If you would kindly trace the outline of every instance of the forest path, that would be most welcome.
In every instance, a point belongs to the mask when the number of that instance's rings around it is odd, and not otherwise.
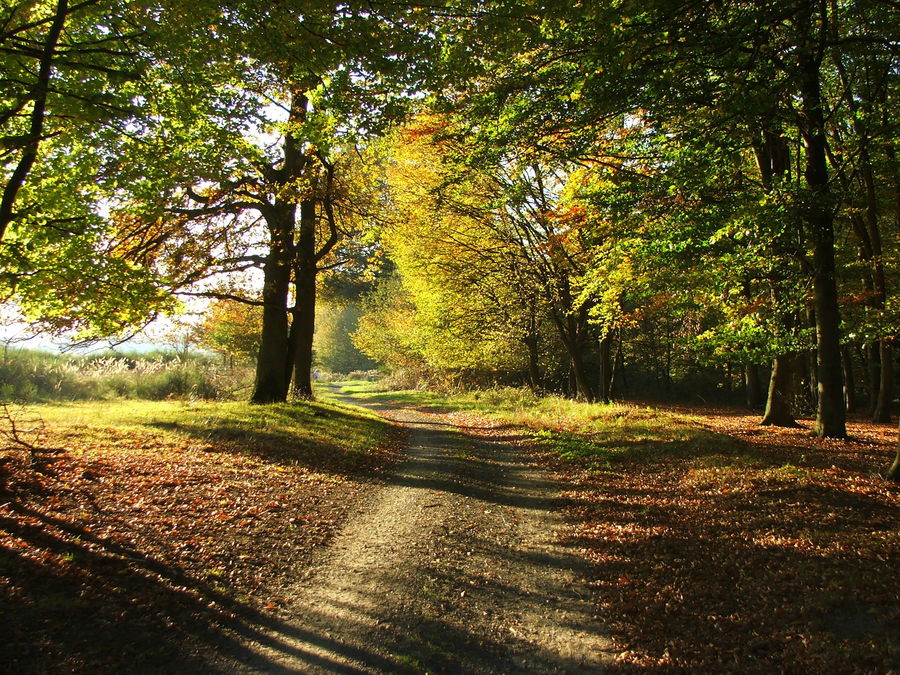
[[[611,662],[610,644],[579,572],[584,562],[554,540],[562,525],[560,491],[542,469],[529,462],[517,438],[504,429],[475,429],[457,426],[440,414],[410,409],[397,404],[353,399],[333,392],[336,400],[365,407],[409,429],[408,455],[348,520],[344,528],[293,591],[291,617],[261,644],[251,644],[241,660],[248,672],[358,673],[411,672],[446,673],[547,673],[598,672]]]

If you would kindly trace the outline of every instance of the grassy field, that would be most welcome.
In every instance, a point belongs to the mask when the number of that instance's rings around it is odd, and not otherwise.
[[[564,487],[570,526],[562,540],[594,564],[591,580],[600,598],[598,611],[609,624],[619,649],[618,666],[625,671],[649,669],[682,672],[895,672],[900,664],[900,601],[894,576],[900,553],[900,488],[879,476],[895,452],[896,426],[851,421],[848,442],[810,438],[811,420],[802,429],[759,428],[757,416],[736,410],[704,409],[659,410],[637,405],[587,405],[552,397],[538,399],[521,390],[495,390],[448,397],[425,391],[380,392],[371,383],[344,383],[345,392],[446,411],[456,422],[476,428],[485,422],[524,429],[538,460],[555,472]]]
[[[151,670],[173,668],[187,673],[211,667],[200,656],[213,651],[203,645],[227,643],[256,623],[276,620],[289,600],[284,589],[308,561],[314,549],[329,540],[350,507],[366,490],[370,480],[395,457],[399,441],[396,429],[373,415],[327,402],[256,406],[240,403],[111,401],[9,407],[21,440],[39,449],[33,453],[5,436],[0,457],[0,659],[10,671],[33,672]]]
[[[372,400],[389,400],[415,406],[429,407],[454,412],[474,412],[499,422],[529,429],[533,437],[561,458],[574,462],[590,470],[602,470],[622,461],[689,455],[708,458],[700,461],[717,466],[743,466],[754,461],[751,448],[731,437],[708,429],[695,417],[668,413],[659,409],[623,404],[586,404],[555,396],[537,397],[523,389],[501,389],[471,392],[450,396],[422,390],[393,392],[380,391],[377,384],[362,382],[341,383],[341,392]]]

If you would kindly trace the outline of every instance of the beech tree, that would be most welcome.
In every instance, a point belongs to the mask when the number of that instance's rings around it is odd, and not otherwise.
[[[502,234],[495,221],[497,215],[490,183],[474,175],[452,185],[447,182],[453,171],[444,143],[436,136],[444,122],[438,118],[421,117],[394,134],[387,145],[384,162],[389,211],[380,236],[386,253],[396,267],[395,280],[384,285],[378,301],[369,302],[371,318],[363,321],[356,339],[372,353],[389,361],[402,362],[408,370],[420,358],[422,371],[473,372],[516,367],[518,348],[525,344],[537,348],[534,327],[534,304],[529,294],[532,281],[525,269],[527,262]],[[421,327],[414,335],[396,335],[393,348],[371,332],[383,330],[374,319],[395,302],[400,312],[405,298],[407,315]],[[529,347],[533,375],[538,366],[536,353]]]
[[[202,79],[198,88],[188,91],[162,87],[156,92],[160,115],[141,129],[138,140],[125,149],[130,166],[141,166],[140,157],[170,169],[125,190],[121,200],[128,237],[165,268],[171,287],[183,294],[228,298],[262,307],[262,330],[253,400],[260,403],[284,401],[291,390],[297,397],[312,397],[310,377],[318,273],[334,262],[324,260],[339,241],[351,207],[351,183],[345,174],[360,139],[377,133],[401,107],[420,62],[396,57],[429,46],[420,42],[422,14],[414,8],[399,6],[380,10],[350,5],[336,9],[327,3],[286,3],[260,11],[256,4],[213,3],[212,31],[220,40],[209,51],[183,63],[186,76]],[[262,293],[235,288],[228,274],[260,269]],[[163,146],[174,146],[174,156],[161,163],[148,155]],[[188,42],[194,51],[208,44],[198,23],[199,43]]]

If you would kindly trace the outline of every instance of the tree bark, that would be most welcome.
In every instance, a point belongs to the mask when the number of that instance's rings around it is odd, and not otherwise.
[[[314,200],[305,200],[301,205],[300,225],[297,239],[294,276],[296,303],[294,311],[295,342],[293,392],[295,398],[311,400],[314,396],[311,377],[313,356],[313,342],[315,327],[316,287],[317,267],[316,263],[315,204]]]
[[[886,476],[888,479],[900,482],[900,435],[898,435],[897,451],[892,466],[887,470]]]
[[[887,285],[884,268],[883,249],[878,216],[879,208],[871,157],[869,151],[867,135],[861,122],[857,121],[854,126],[861,140],[860,159],[860,170],[866,198],[866,227],[871,254],[872,276],[874,291],[872,303],[876,309],[884,311],[887,301]],[[878,382],[879,388],[871,418],[876,422],[889,422],[891,413],[891,403],[893,396],[893,365],[890,342],[883,338],[879,344],[881,370]]]
[[[575,398],[579,401],[590,403],[595,401],[595,395],[586,374],[582,354],[577,354],[572,356],[572,373],[575,385]]]
[[[528,384],[531,391],[535,394],[539,394],[542,389],[542,378],[540,366],[540,362],[539,343],[540,339],[539,332],[539,322],[536,315],[535,305],[529,302],[527,319],[525,327],[525,333],[522,339],[527,351],[528,365]]]
[[[878,393],[876,404],[872,417],[872,421],[885,423],[890,421],[894,386],[894,372],[892,348],[888,340],[884,339],[879,344],[880,360],[881,364]]]
[[[571,312],[572,302],[568,280],[563,280],[559,286],[563,300],[561,308],[555,308],[552,312],[552,318],[562,342],[570,359],[570,379],[575,399],[592,403],[595,399],[595,394],[588,378],[584,361],[584,350],[587,344],[587,308],[583,307],[575,313]]]
[[[536,336],[527,336],[524,340],[527,349],[528,357],[528,369],[529,387],[533,393],[537,394],[541,391],[542,383],[538,345],[538,341]]]
[[[798,426],[792,411],[792,402],[796,388],[795,381],[799,371],[797,354],[787,353],[776,356],[772,366],[762,425],[793,427]],[[791,161],[790,147],[781,129],[770,121],[753,132],[754,150],[763,189],[767,192],[771,192],[790,175]],[[773,303],[777,308],[784,293],[781,276],[776,272],[769,279]],[[773,239],[772,252],[775,259],[783,259],[789,247],[785,233],[781,233]],[[784,311],[781,318],[785,329],[789,333],[795,333],[797,320],[793,312]]]
[[[797,357],[793,354],[778,355],[774,360],[765,411],[761,426],[795,427],[799,426],[794,418],[791,407],[794,390],[794,364]]]
[[[289,346],[287,308],[292,262],[294,212],[292,207],[273,208],[266,217],[270,233],[270,250],[266,258],[264,269],[262,333],[257,361],[255,385],[251,401],[260,404],[282,402],[286,400],[288,389],[288,380],[285,374],[285,364]]]
[[[805,374],[805,382],[807,386],[807,394],[809,402],[813,408],[817,408],[818,396],[818,350],[810,350],[804,352]]]
[[[880,346],[878,342],[873,342],[865,345],[866,366],[868,391],[868,413],[870,417],[873,417],[877,407],[878,395],[880,388],[881,367],[880,360]]]
[[[568,354],[570,362],[570,389],[576,399],[581,401],[592,402],[596,399],[588,378],[584,361],[584,353],[585,342],[584,329],[575,317],[569,316],[560,321],[556,321],[562,341]]]
[[[29,118],[29,130],[18,162],[6,182],[0,202],[0,241],[4,237],[6,230],[16,217],[14,209],[17,197],[27,178],[36,160],[40,144],[43,137],[46,116],[47,99],[53,74],[53,59],[69,13],[68,0],[58,0],[47,36],[41,48],[36,82],[31,90],[32,108]]]
[[[599,340],[600,375],[599,386],[599,400],[605,403],[610,403],[612,395],[611,389],[613,378],[612,335],[608,333]]]
[[[583,347],[583,343],[576,343],[569,347],[569,353],[571,364],[572,374],[574,381],[576,399],[585,402],[593,402],[595,399],[595,395],[588,378],[584,361]]]
[[[842,349],[842,360],[844,372],[845,392],[845,402],[847,413],[856,412],[857,406],[856,385],[852,359],[852,353],[849,347],[845,346]]]
[[[292,131],[287,131],[284,137],[283,160],[281,168],[268,170],[275,193],[273,202],[259,207],[270,233],[269,251],[264,267],[262,334],[257,363],[255,386],[251,401],[255,403],[273,403],[286,401],[290,383],[290,368],[292,349],[288,325],[288,298],[295,256],[294,238],[297,214],[297,201],[290,187],[303,173],[306,167],[306,160]],[[297,124],[305,120],[308,102],[304,94],[293,92],[289,122]]]
[[[841,366],[839,329],[840,321],[836,276],[832,197],[827,167],[825,119],[821,93],[820,58],[816,52],[816,44],[803,44],[799,51],[798,70],[800,90],[800,106],[799,125],[805,148],[804,177],[809,194],[803,210],[804,220],[813,239],[813,290],[816,319],[816,332],[818,395],[815,434],[821,437],[846,438],[845,414]],[[805,25],[810,31],[813,27],[810,22]]]
[[[610,397],[612,398],[620,395],[623,389],[627,387],[627,382],[624,367],[623,344],[622,329],[617,330],[616,352],[613,361],[613,367],[612,378],[610,384]]]
[[[883,313],[887,305],[888,291],[885,272],[880,220],[880,206],[877,191],[873,157],[871,152],[873,138],[866,121],[866,115],[858,114],[862,106],[871,107],[873,101],[884,110],[889,109],[887,89],[882,86],[855,88],[841,59],[837,58],[835,62],[842,84],[849,93],[846,100],[851,115],[852,125],[858,144],[857,178],[861,183],[865,206],[863,213],[851,212],[850,219],[853,231],[859,241],[860,257],[868,266],[869,274],[864,277],[865,288],[869,293],[868,305],[879,313]],[[874,422],[886,422],[890,420],[894,380],[891,344],[883,338],[873,349],[879,352],[879,359],[869,359],[873,366],[870,372],[871,390],[869,413]],[[849,176],[837,165],[843,189],[852,194],[859,191],[857,186],[852,184]],[[893,146],[889,142],[884,145],[888,167],[894,166]],[[896,218],[899,214],[900,194],[895,191],[893,204]],[[894,173],[894,188],[900,186]],[[881,365],[880,371],[876,368],[879,361]],[[889,122],[886,116],[883,123]]]

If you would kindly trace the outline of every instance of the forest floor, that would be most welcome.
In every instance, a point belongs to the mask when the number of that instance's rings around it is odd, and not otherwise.
[[[419,393],[357,393],[350,399],[385,417],[328,402],[263,408],[232,404],[152,404],[123,411],[111,405],[42,408],[42,448],[60,448],[33,467],[22,449],[3,452],[0,476],[0,672],[594,672],[598,671],[895,672],[900,668],[900,600],[894,573],[900,554],[900,490],[877,474],[892,458],[895,427],[852,423],[850,442],[809,439],[807,429],[760,429],[757,417],[726,409],[611,406],[575,409],[560,401],[506,403],[478,393],[465,402]]]
[[[287,592],[321,547],[334,536],[350,509],[402,451],[403,433],[378,416],[324,402],[268,406],[228,403],[110,401],[106,402],[38,405],[8,410],[18,429],[20,440],[40,448],[34,455],[10,438],[8,419],[0,454],[0,673],[214,672],[221,666],[220,654],[232,653],[266,629],[280,625],[279,614],[290,601]]]

